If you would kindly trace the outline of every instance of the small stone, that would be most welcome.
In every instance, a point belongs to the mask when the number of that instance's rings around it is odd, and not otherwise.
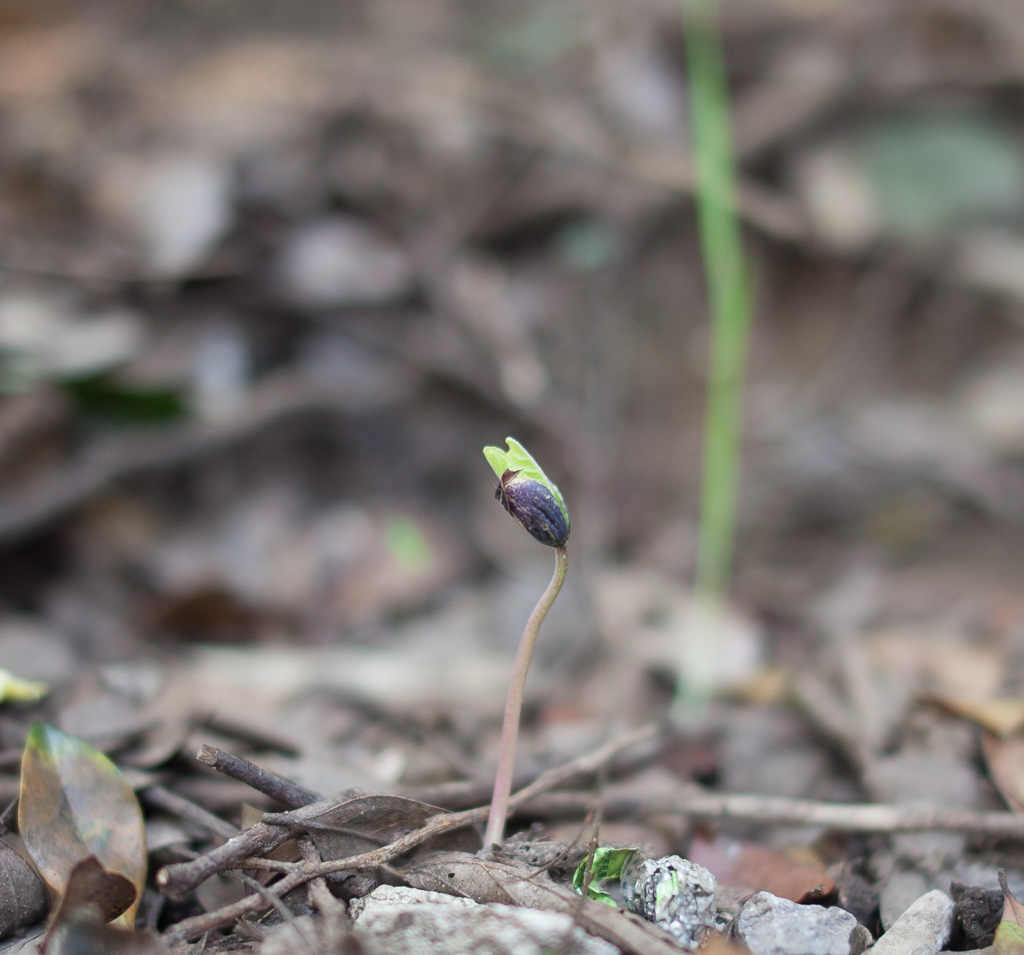
[[[858,923],[851,934],[850,939],[850,955],[860,955],[868,949],[872,947],[874,943],[874,937],[872,933],[865,925]]]
[[[765,892],[759,892],[748,900],[734,925],[735,934],[750,950],[753,955],[851,955],[851,937],[858,923],[853,915],[841,909],[810,905],[801,905]]]
[[[102,173],[96,185],[94,200],[102,210],[132,227],[142,240],[150,269],[158,277],[171,278],[187,274],[201,264],[230,227],[233,219],[232,174],[228,162],[200,154],[176,153],[153,159],[115,158]]]
[[[716,882],[714,875],[704,867],[675,855],[654,860],[646,859],[638,866],[634,875],[623,874],[623,894],[629,908],[670,933],[686,947],[696,947],[714,927],[717,912],[715,900]]]
[[[954,921],[955,906],[953,900],[945,893],[939,890],[931,890],[913,903],[877,941],[872,949],[873,955],[935,955],[943,949],[952,932]]]
[[[879,917],[883,931],[888,930],[904,912],[928,891],[930,887],[922,874],[915,871],[894,872],[885,883],[881,891],[879,901]]]
[[[278,265],[284,296],[291,303],[304,307],[325,308],[380,304],[402,298],[411,291],[413,278],[411,265],[401,248],[371,226],[353,217],[338,216],[301,226],[286,240]]]
[[[480,955],[485,952],[537,955],[553,951],[573,955],[619,955],[619,949],[605,940],[588,935],[566,914],[499,904],[484,904],[416,889],[382,886],[350,907],[356,932],[367,955],[390,955],[393,951],[407,955],[435,955],[438,951],[451,955]]]

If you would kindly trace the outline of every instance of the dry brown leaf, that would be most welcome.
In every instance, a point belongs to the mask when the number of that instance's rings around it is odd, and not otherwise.
[[[94,856],[103,867],[124,877],[135,889],[135,896],[122,920],[131,926],[146,879],[147,857],[142,812],[135,794],[116,766],[102,753],[85,743],[41,722],[31,729],[22,760],[18,823],[24,846],[54,895],[62,896],[71,888],[69,880],[80,862]]]
[[[999,883],[1003,893],[1004,899],[1003,917],[996,931],[993,947],[995,955],[1024,955],[1024,905],[1013,896],[1008,887],[1004,870],[999,869]]]
[[[712,936],[700,949],[701,955],[748,955],[748,951],[746,947],[735,943],[722,936]]]
[[[992,781],[1008,806],[1018,811],[1024,811],[1024,736],[1016,736],[1008,738],[1000,738],[986,733],[982,738],[982,752]]]
[[[290,815],[308,831],[323,860],[338,859],[371,851],[389,843],[411,831],[422,828],[430,818],[447,811],[410,798],[383,794],[371,794],[354,797],[334,805],[317,804],[294,811]],[[477,848],[478,839],[471,830],[462,829],[437,835],[446,848],[457,849]]]
[[[692,861],[706,867],[713,873],[720,884],[770,892],[777,896],[795,901],[805,901],[809,895],[818,896],[831,892],[835,887],[822,864],[812,859],[797,859],[783,852],[763,846],[720,837],[708,840],[698,837],[692,843],[688,857]]]
[[[950,712],[963,717],[979,725],[999,737],[1006,738],[1024,728],[1024,697],[1000,697],[986,698],[937,694],[932,698],[936,703]]]
[[[85,924],[101,926],[115,919],[131,907],[136,900],[136,891],[130,880],[123,876],[105,869],[96,857],[91,856],[75,864],[68,877],[66,888],[49,926],[46,937],[40,949],[50,953],[57,946],[56,939],[63,937],[72,926]]]

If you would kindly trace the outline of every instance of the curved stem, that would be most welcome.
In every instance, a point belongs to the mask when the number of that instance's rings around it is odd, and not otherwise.
[[[511,791],[524,689],[531,656],[542,623],[560,591],[567,573],[568,559],[566,546],[556,548],[554,573],[546,589],[531,613],[525,626],[516,658],[505,709],[496,777],[483,847],[488,848],[503,841],[505,822]]]

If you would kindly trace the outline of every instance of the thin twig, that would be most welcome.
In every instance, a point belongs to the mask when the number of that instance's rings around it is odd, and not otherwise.
[[[312,804],[323,800],[324,796],[295,783],[284,777],[269,771],[241,757],[229,753],[219,748],[203,744],[195,757],[198,761],[220,773],[240,781],[284,806],[293,809]]]
[[[949,831],[1009,838],[1024,838],[1024,814],[1004,812],[982,812],[917,805],[851,804],[743,794],[717,793],[684,789],[668,797],[607,796],[602,805],[605,818],[641,817],[651,815],[681,814],[693,819],[731,820],[770,825],[790,825],[822,827],[844,832],[883,833],[918,831]],[[550,793],[528,803],[523,809],[541,816],[577,816],[592,804],[592,794],[577,793]]]
[[[142,801],[149,805],[165,811],[225,839],[230,839],[239,834],[238,828],[195,803],[159,785],[153,785],[143,790],[140,794]]]
[[[457,813],[444,813],[433,817],[422,827],[383,847],[343,859],[317,863],[303,863],[300,871],[294,871],[269,887],[268,891],[280,898],[310,880],[336,872],[372,869],[385,864],[445,832],[484,822],[488,816],[488,807],[480,807]],[[580,773],[592,772],[627,748],[650,739],[659,731],[656,726],[648,726],[612,741],[592,752],[543,773],[532,783],[512,796],[508,809],[513,812],[526,802]],[[261,907],[265,901],[257,896],[249,896],[220,909],[182,921],[167,931],[168,939],[175,941],[197,938],[205,932],[234,921]],[[194,862],[165,867],[157,873],[156,882],[169,894],[182,888],[188,881],[180,874],[187,871],[191,877],[198,870],[197,863],[203,863],[219,850],[215,850]],[[280,833],[280,843],[295,835],[290,829],[260,823],[254,828],[275,829]],[[207,862],[201,867],[208,877],[221,869]],[[285,822],[290,813],[264,815]]]
[[[17,817],[18,807],[18,797],[14,797],[0,813],[0,838],[12,830],[14,823]]]
[[[176,900],[184,898],[192,889],[219,872],[229,869],[241,868],[246,860],[272,851],[292,837],[291,833],[279,826],[258,823],[193,861],[171,864],[163,867],[156,873],[156,882],[165,895]]]
[[[327,916],[333,912],[346,914],[344,906],[330,891],[324,877],[319,877],[310,881],[308,889],[311,903],[322,915]],[[307,864],[315,864],[322,861],[319,852],[312,840],[307,835],[298,840],[298,847],[303,860]]]

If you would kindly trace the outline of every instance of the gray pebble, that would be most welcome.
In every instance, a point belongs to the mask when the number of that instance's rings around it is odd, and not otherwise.
[[[877,941],[872,949],[873,955],[934,955],[943,949],[952,932],[954,920],[954,902],[947,894],[939,890],[932,890],[921,897],[909,907]]]
[[[278,268],[285,298],[292,303],[309,307],[334,307],[378,304],[393,301],[409,293],[413,279],[411,267],[401,248],[368,224],[352,217],[339,215],[332,218],[303,225],[289,236],[281,252]]]
[[[390,955],[399,951],[405,955],[480,955],[485,952],[497,955],[541,955],[554,951],[571,955],[620,955],[618,948],[607,941],[588,935],[567,914],[499,904],[480,904],[472,901],[420,890],[382,886],[351,907],[355,930],[367,955]]]
[[[765,892],[760,892],[748,899],[734,925],[735,934],[756,955],[851,955],[851,937],[858,924],[855,917],[844,910],[813,905],[801,905]]]
[[[879,902],[879,914],[883,930],[888,930],[904,912],[908,909],[931,888],[924,875],[915,871],[894,872],[885,882],[881,890]]]

